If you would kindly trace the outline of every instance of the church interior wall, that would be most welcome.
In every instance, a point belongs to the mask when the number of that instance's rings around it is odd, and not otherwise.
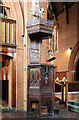
[[[30,13],[31,5],[32,5],[31,2],[27,2],[27,4],[25,2],[25,6],[23,2],[21,3],[20,4],[18,0],[17,5],[16,2],[5,2],[3,3],[11,7],[10,14],[9,18],[14,19],[17,21],[16,24],[16,32],[17,30],[16,37],[16,42],[17,46],[16,51],[16,65],[14,60],[13,62],[13,67],[14,71],[13,72],[13,76],[12,81],[13,79],[14,88],[16,85],[16,109],[19,110],[26,110],[27,98],[26,94],[23,92],[25,92],[25,89],[27,94],[27,71],[28,70],[24,71],[24,57],[25,57],[27,62],[26,63],[26,70],[27,68],[27,64],[31,63],[30,62],[30,39],[28,35],[27,34],[27,29],[26,30],[25,41],[26,39],[26,55],[24,55],[24,37],[22,36],[24,32],[23,33],[24,28],[23,27],[27,28],[26,27],[25,25],[24,27],[23,18],[23,11],[26,15],[26,11],[27,9],[27,16],[25,15],[25,20],[30,21],[31,19]],[[58,73],[60,77],[65,75],[65,76],[69,82],[70,79],[68,77],[68,67],[71,54],[72,53],[68,53],[68,47],[72,47],[72,51],[74,48],[75,44],[76,44],[78,39],[77,27],[77,6],[75,5],[69,9],[69,24],[66,24],[66,15],[65,13],[61,14],[58,18],[59,26],[58,30],[59,34],[59,40],[58,53],[55,53],[51,55],[57,58],[56,59],[53,63],[52,61],[52,63],[57,66],[57,75]],[[46,63],[47,58],[51,57],[49,56],[47,56],[47,41],[46,39],[42,41],[40,45],[40,49],[41,53],[40,58],[40,63]],[[40,4],[40,8],[42,8],[43,7],[45,11],[44,18],[47,18],[47,4],[45,4],[41,2]],[[26,10],[22,7],[25,7],[27,6],[27,8]],[[14,75],[16,71],[16,76],[14,76]],[[15,81],[16,79],[16,83]]]
[[[77,5],[75,5],[73,6],[69,9],[69,24],[66,24],[66,14],[65,12],[59,16],[58,17],[59,26],[58,31],[59,35],[58,40],[58,53],[55,53],[52,55],[56,57],[56,61],[55,59],[54,63],[57,67],[57,73],[61,72],[62,75],[62,72],[66,72],[66,76],[65,76],[68,81],[70,81],[70,79],[68,77],[68,71],[69,73],[68,67],[71,54],[71,52],[68,52],[68,48],[71,47],[72,47],[72,52],[77,42]]]

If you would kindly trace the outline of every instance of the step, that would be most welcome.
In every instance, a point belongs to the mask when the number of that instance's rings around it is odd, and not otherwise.
[[[74,111],[79,113],[79,108],[78,108],[74,106],[68,106],[68,110],[70,111]]]
[[[79,106],[79,100],[70,100],[69,99],[68,104],[72,105]]]
[[[79,106],[72,105],[68,104],[68,106],[73,107],[79,109]]]
[[[68,103],[68,109],[72,111],[77,112],[79,113],[79,100],[69,100]]]
[[[17,109],[13,107],[3,107],[1,109],[0,107],[0,111],[3,113],[8,112],[13,112]]]

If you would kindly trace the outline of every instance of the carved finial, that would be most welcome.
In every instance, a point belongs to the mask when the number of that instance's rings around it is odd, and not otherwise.
[[[58,76],[55,80],[57,83],[59,80]]]
[[[39,4],[39,0],[33,0],[32,2],[31,15],[32,19],[39,18],[43,18],[43,15],[45,11],[44,12],[44,8],[41,8],[40,10]]]

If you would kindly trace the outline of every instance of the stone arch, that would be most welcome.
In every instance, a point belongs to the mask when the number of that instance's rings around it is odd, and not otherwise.
[[[79,40],[75,45],[71,53],[71,54],[68,66],[69,76],[69,81],[72,81],[70,82],[74,81],[74,76],[72,73],[73,69],[74,70],[74,74],[75,74],[75,69],[76,61],[76,57],[79,50],[78,51],[79,45]]]
[[[23,14],[19,0],[15,1],[11,0],[12,1],[6,0],[0,0],[2,1],[4,5],[10,6],[11,10],[10,8],[10,16],[7,16],[11,19],[15,19],[16,21],[16,41],[17,47],[16,52],[16,66],[15,66],[14,66],[16,70],[16,77],[15,81],[16,79],[16,84],[17,84],[19,77],[18,79],[18,75],[20,71],[19,72],[18,67],[15,67],[18,66],[19,62],[18,63],[18,59],[21,59],[22,61],[23,55],[23,48],[22,50],[24,42],[23,41],[24,38],[22,37],[23,33],[23,25],[24,27],[23,23],[24,25],[23,20]],[[19,102],[18,95],[17,91],[20,91],[17,89],[19,89],[17,85],[16,87],[16,108],[17,110],[19,108],[19,104],[18,100]],[[9,106],[12,106],[12,103],[10,99]],[[10,66],[12,64],[13,60],[13,58],[10,62],[11,62]],[[22,62],[21,69],[23,68],[23,64]],[[22,49],[17,49],[20,48]],[[23,99],[23,94],[22,97]],[[23,106],[22,104],[21,106]],[[23,87],[23,84],[22,85]],[[23,105],[23,102],[22,103]]]
[[[75,81],[79,81],[79,52],[78,52],[75,59],[74,66],[75,74],[74,79]]]

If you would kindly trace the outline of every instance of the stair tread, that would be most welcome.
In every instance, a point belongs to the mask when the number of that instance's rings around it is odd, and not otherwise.
[[[70,102],[79,103],[79,100],[68,100],[68,102]]]
[[[75,105],[68,104],[68,106],[70,106],[74,107],[79,108],[79,106],[75,106]]]

